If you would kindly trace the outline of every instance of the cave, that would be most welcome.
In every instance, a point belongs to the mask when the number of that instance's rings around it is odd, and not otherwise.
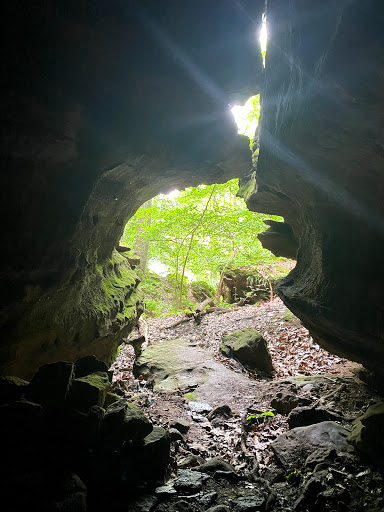
[[[123,339],[132,331],[144,309],[136,275],[125,258],[116,250],[126,222],[142,203],[158,194],[180,188],[240,179],[242,194],[250,210],[284,217],[284,223],[272,223],[260,239],[274,254],[297,258],[297,266],[278,284],[278,294],[322,348],[363,365],[371,382],[380,387],[384,371],[384,271],[381,258],[384,237],[383,186],[383,54],[382,2],[263,0],[196,0],[189,2],[136,0],[18,1],[3,5],[2,64],[1,216],[4,228],[2,238],[0,375],[30,380],[42,365],[57,363],[61,375],[72,374],[68,365],[92,355],[109,368]],[[255,94],[261,95],[261,118],[251,153],[248,138],[239,135],[229,106],[235,99],[243,101]],[[268,23],[268,45],[265,65],[256,39],[264,15]],[[20,408],[15,413],[20,422],[35,418],[33,411]]]

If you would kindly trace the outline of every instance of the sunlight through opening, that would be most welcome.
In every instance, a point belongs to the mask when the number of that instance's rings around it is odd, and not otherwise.
[[[235,119],[238,129],[239,134],[245,135],[249,138],[252,144],[255,135],[256,129],[258,125],[260,113],[260,95],[254,95],[248,99],[244,105],[236,105],[231,108],[231,111]]]
[[[267,15],[263,14],[261,30],[260,29],[259,40],[261,49],[261,53],[263,62],[263,66],[265,67],[265,63],[267,46],[267,27],[266,16]]]

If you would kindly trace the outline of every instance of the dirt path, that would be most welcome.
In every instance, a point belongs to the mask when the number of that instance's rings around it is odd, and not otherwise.
[[[148,320],[150,346],[144,354],[148,353],[158,364],[155,372],[157,377],[135,379],[132,373],[134,359],[133,348],[125,343],[114,366],[114,387],[141,407],[155,424],[169,427],[177,418],[184,418],[192,424],[187,437],[188,444],[179,448],[178,459],[191,450],[205,457],[219,455],[230,461],[238,470],[245,467],[244,454],[241,450],[241,417],[253,410],[264,412],[271,411],[271,401],[288,383],[279,384],[281,380],[296,376],[308,377],[300,382],[304,385],[312,380],[310,388],[317,398],[341,377],[352,378],[351,370],[358,365],[331,355],[314,344],[308,332],[286,308],[277,297],[274,301],[256,306],[247,306],[236,310],[218,314],[213,313],[205,316],[199,326],[193,321],[169,328],[180,319],[180,315]],[[260,331],[267,341],[276,371],[271,381],[259,380],[255,374],[234,360],[223,357],[218,351],[221,336],[245,327],[253,327]],[[267,448],[272,440],[288,428],[285,415],[275,414],[272,422],[264,423],[258,435],[247,440],[252,451],[257,445],[260,463],[267,464],[271,455]],[[193,410],[195,402],[205,402],[212,408],[221,405],[228,405],[233,413],[233,417],[214,426],[207,419],[207,411],[197,412]],[[321,373],[329,376],[314,379],[309,376]]]

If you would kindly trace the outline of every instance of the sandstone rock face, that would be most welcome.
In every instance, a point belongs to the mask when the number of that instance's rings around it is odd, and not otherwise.
[[[29,378],[41,363],[62,360],[72,361],[91,352],[108,364],[112,361],[118,345],[134,326],[142,311],[142,297],[136,290],[138,282],[127,260],[115,252],[127,220],[143,202],[161,192],[204,183],[224,182],[247,172],[251,166],[248,139],[239,135],[228,106],[233,92],[245,99],[258,91],[261,75],[261,58],[254,40],[252,18],[260,20],[264,1],[245,0],[250,19],[235,7],[217,0],[188,3],[124,2],[117,0],[96,0],[91,6],[86,2],[72,2],[64,8],[60,0],[53,0],[48,7],[39,0],[34,9],[25,1],[3,8],[4,79],[1,85],[2,124],[0,146],[3,162],[0,182],[3,193],[0,209],[3,222],[0,287],[1,334],[0,373]]]
[[[0,207],[3,224],[0,287],[0,373],[29,378],[41,363],[63,360],[73,361],[91,352],[109,365],[122,338],[130,332],[142,310],[142,298],[129,262],[114,251],[128,218],[145,201],[162,191],[205,183],[221,182],[248,174],[250,186],[242,186],[250,209],[284,216],[286,226],[275,226],[263,238],[265,245],[280,254],[297,254],[297,267],[280,284],[279,293],[290,309],[301,319],[321,346],[380,371],[384,362],[384,271],[380,257],[384,240],[382,191],[383,143],[382,73],[383,59],[382,2],[314,2],[289,3],[284,0],[268,0],[267,11],[270,44],[264,73],[254,34],[254,24],[265,8],[265,1],[242,0],[243,11],[233,2],[197,0],[193,2],[125,2],[105,0],[71,2],[64,8],[60,0],[52,0],[48,9],[42,0],[33,9],[28,2],[8,3],[2,12],[5,79],[1,83],[2,126],[0,144],[3,164],[0,180],[3,195]],[[252,176],[248,140],[238,135],[228,107],[236,95],[244,99],[261,91],[262,101],[257,170]]]
[[[252,177],[253,193],[245,186],[249,208],[256,211],[281,215],[291,228],[298,247],[296,268],[280,282],[278,293],[286,304],[301,320],[322,347],[364,364],[378,371],[383,370],[384,356],[384,287],[384,270],[380,261],[384,237],[384,204],[381,196],[384,159],[383,141],[382,77],[384,36],[377,18],[384,6],[377,0],[364,5],[341,1],[330,16],[327,6],[332,2],[297,4],[293,7],[283,0],[268,0],[267,13],[270,43],[268,47],[259,138],[260,144],[256,175]],[[271,231],[260,238],[273,250],[267,240]],[[273,225],[275,246],[278,231]],[[281,229],[281,245],[286,230]]]

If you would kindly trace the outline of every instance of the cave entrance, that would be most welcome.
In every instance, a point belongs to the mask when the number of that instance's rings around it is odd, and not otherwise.
[[[280,217],[261,214],[249,211],[243,198],[239,196],[239,184],[236,178],[223,184],[202,185],[159,195],[143,204],[126,226],[119,246],[132,248],[125,253],[142,280],[141,287],[146,295],[147,315],[154,317],[182,311],[188,308],[193,311],[205,302],[211,306],[238,304],[252,304],[273,298],[273,281],[287,274],[294,264],[283,258],[277,257],[263,247],[256,236],[265,230],[265,221],[282,221]]]

